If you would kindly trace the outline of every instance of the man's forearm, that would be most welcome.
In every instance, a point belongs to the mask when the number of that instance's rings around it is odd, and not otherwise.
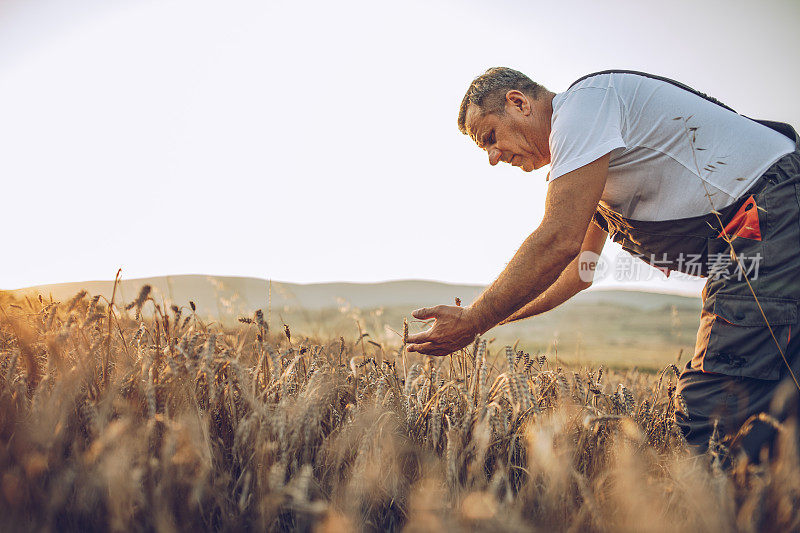
[[[540,314],[548,311],[560,305],[582,290],[591,286],[590,282],[582,281],[579,275],[579,257],[576,257],[562,273],[554,283],[537,297],[507,318],[500,322],[499,325],[505,324]]]
[[[581,251],[606,183],[610,154],[605,154],[592,162],[565,174],[549,184],[545,204],[545,213],[541,224],[525,241],[500,275],[465,312],[470,331],[481,335],[537,297],[555,282],[564,270]],[[461,334],[463,329],[454,328]],[[462,338],[453,345],[461,344]]]
[[[478,298],[470,307],[478,317],[480,334],[487,331],[541,294],[554,283],[577,254],[579,247],[569,247],[552,232],[539,229],[528,237],[499,276]]]

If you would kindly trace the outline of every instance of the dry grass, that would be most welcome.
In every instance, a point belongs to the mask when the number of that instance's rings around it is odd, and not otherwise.
[[[244,320],[238,331],[223,331],[203,324],[189,308],[160,309],[145,291],[128,312],[81,293],[69,302],[19,301],[0,295],[0,526],[5,530],[332,530],[434,529],[616,531],[798,530],[799,522],[800,476],[793,423],[782,427],[779,455],[768,467],[740,464],[728,472],[720,468],[722,445],[698,457],[688,452],[671,416],[682,400],[673,396],[677,369],[669,367],[657,375],[557,368],[552,361],[506,348],[489,351],[483,341],[446,359],[406,359],[368,339],[297,340],[288,331],[268,332],[262,314]]]

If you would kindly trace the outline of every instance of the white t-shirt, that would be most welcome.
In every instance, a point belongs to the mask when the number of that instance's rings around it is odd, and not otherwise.
[[[628,219],[651,221],[668,220],[702,215],[713,211],[706,189],[716,210],[733,203],[772,164],[795,149],[794,143],[784,135],[671,84],[639,75],[612,73],[588,78],[554,97],[550,139],[551,167],[549,179],[555,179],[611,152],[608,177],[600,202]]]

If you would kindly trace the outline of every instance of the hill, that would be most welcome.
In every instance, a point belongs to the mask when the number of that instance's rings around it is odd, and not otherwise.
[[[184,306],[191,300],[195,303],[200,316],[209,321],[219,321],[228,326],[234,325],[239,316],[251,316],[255,309],[263,309],[273,329],[287,323],[295,336],[357,336],[359,327],[369,333],[372,339],[385,345],[397,345],[403,320],[415,308],[440,304],[452,304],[457,296],[467,306],[484,288],[477,285],[459,285],[419,280],[407,280],[376,283],[338,283],[296,284],[253,278],[194,275],[182,275],[125,280],[119,285],[117,301],[123,304],[134,300],[143,284],[151,284],[156,301]],[[625,366],[657,367],[673,361],[679,352],[690,354],[698,322],[700,305],[699,298],[631,290],[593,289],[579,294],[558,308],[538,317],[492,330],[487,336],[496,338],[495,342],[512,344],[518,340],[522,349],[560,354],[565,359]],[[10,292],[19,296],[40,294],[58,301],[66,300],[82,289],[110,298],[113,283],[109,281],[91,281],[31,287]],[[412,331],[421,329],[422,325],[411,320]]]

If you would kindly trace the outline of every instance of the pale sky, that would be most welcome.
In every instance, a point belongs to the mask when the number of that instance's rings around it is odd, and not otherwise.
[[[490,66],[513,66],[557,93],[585,73],[610,68],[638,69],[672,77],[714,96],[746,115],[800,124],[799,1],[669,1],[440,2],[411,0],[400,2],[137,0],[0,0],[0,172],[5,188],[0,220],[5,230],[0,288],[9,289],[37,284],[111,278],[120,266],[126,278],[189,273],[250,276],[294,282],[361,281],[418,278],[464,283],[490,283],[543,216],[546,168],[529,174],[503,165],[494,166],[456,127],[457,108],[471,79]],[[619,249],[607,244],[605,254],[615,256]]]

